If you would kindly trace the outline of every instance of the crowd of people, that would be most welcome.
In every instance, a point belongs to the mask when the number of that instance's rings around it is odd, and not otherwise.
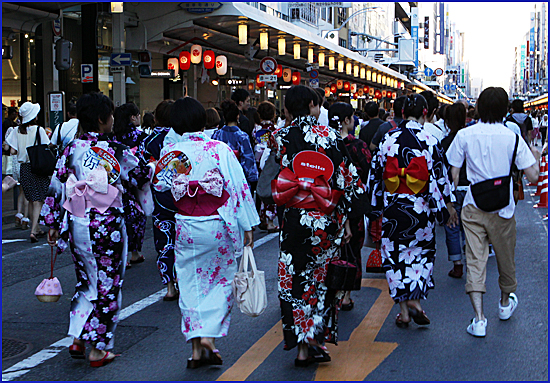
[[[466,262],[466,290],[476,315],[466,330],[473,336],[484,337],[487,324],[483,311],[486,266],[491,242],[498,262],[500,294],[499,319],[508,320],[518,305],[514,258],[515,236],[515,187],[524,174],[532,183],[538,179],[540,153],[534,145],[547,141],[547,115],[527,115],[520,100],[510,103],[503,88],[485,88],[474,107],[464,101],[442,106],[431,91],[397,97],[390,112],[371,100],[359,111],[346,102],[329,103],[320,90],[298,85],[287,90],[281,114],[269,100],[251,108],[249,92],[239,88],[217,108],[206,109],[192,97],[161,101],[153,112],[143,116],[132,102],[116,107],[106,95],[87,93],[68,107],[68,120],[50,135],[36,123],[40,105],[24,102],[17,114],[10,110],[9,119],[13,122],[4,132],[3,155],[11,157],[4,188],[22,187],[16,226],[24,228],[30,224],[32,242],[45,235],[38,222],[48,227],[48,243],[60,253],[69,248],[73,256],[77,277],[76,292],[71,302],[69,334],[75,339],[69,350],[71,357],[84,360],[87,345],[92,348],[88,357],[91,366],[98,367],[114,361],[114,336],[121,305],[123,279],[127,269],[145,260],[141,253],[146,230],[147,216],[152,216],[154,241],[160,280],[168,289],[164,301],[178,301],[182,316],[181,331],[193,350],[187,368],[224,363],[215,340],[228,335],[233,304],[231,284],[244,246],[254,247],[254,230],[279,232],[278,287],[285,350],[297,348],[296,367],[332,360],[325,343],[338,343],[338,313],[355,308],[351,293],[360,289],[362,276],[361,248],[378,231],[382,262],[391,298],[401,309],[394,322],[400,328],[431,323],[421,304],[433,287],[433,271],[436,258],[436,226],[444,226],[449,260],[454,264],[448,276],[461,279]],[[505,175],[514,164],[519,177],[511,177],[509,197],[503,207],[490,212],[480,208],[470,186]],[[39,136],[42,143],[51,143],[60,153],[55,171],[50,178],[32,174],[26,150]],[[335,260],[344,260],[358,267],[352,287],[342,291],[327,287],[327,266]],[[274,157],[279,173],[272,179],[261,178],[270,157]],[[272,198],[260,199],[255,191],[261,187],[271,187]]]

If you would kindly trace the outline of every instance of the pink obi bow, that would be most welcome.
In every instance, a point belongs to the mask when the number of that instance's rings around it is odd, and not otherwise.
[[[189,181],[189,179],[186,174],[181,174],[173,180],[172,193],[176,201],[180,200],[183,196],[187,195],[190,197],[194,197],[198,191],[198,186],[201,186],[203,190],[207,193],[217,197],[221,197],[223,190],[224,184],[222,175],[217,168],[207,171],[202,180],[197,181]],[[194,191],[191,189],[195,187]]]
[[[123,206],[117,199],[119,192],[117,188],[109,184],[106,170],[101,165],[90,172],[86,180],[78,181],[74,174],[70,175],[66,183],[67,199],[63,206],[66,210],[79,217],[85,217],[85,212],[87,207],[93,207],[103,214],[110,206],[119,207]]]

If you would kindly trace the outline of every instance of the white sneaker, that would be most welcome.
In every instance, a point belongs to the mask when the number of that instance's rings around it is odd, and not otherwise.
[[[499,300],[499,319],[505,321],[503,320],[507,320],[510,318],[517,307],[518,303],[518,299],[515,293],[510,293],[509,298],[509,305],[505,307],[501,306],[501,302]]]
[[[481,320],[476,322],[475,317],[467,328],[467,332],[472,335],[476,337],[485,337],[486,335],[487,319]]]

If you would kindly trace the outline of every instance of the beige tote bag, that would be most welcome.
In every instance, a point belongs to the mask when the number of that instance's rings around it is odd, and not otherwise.
[[[257,269],[251,246],[246,246],[243,251],[243,255],[240,263],[238,272],[235,275],[232,285],[233,293],[238,306],[242,313],[252,317],[256,317],[263,313],[267,306],[267,297],[264,272]],[[248,271],[249,262],[252,270]]]

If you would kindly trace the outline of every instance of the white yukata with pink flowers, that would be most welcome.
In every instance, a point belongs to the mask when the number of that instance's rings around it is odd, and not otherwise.
[[[182,316],[182,331],[187,341],[197,337],[210,337],[219,338],[227,335],[230,322],[230,315],[233,304],[231,284],[238,269],[236,255],[242,253],[244,231],[249,231],[260,222],[243,170],[234,153],[226,144],[212,139],[202,132],[177,134],[172,129],[166,136],[160,158],[172,151],[182,151],[190,161],[191,169],[188,175],[189,180],[202,180],[208,172],[217,168],[223,179],[223,190],[229,194],[229,198],[213,215],[199,216],[176,214],[175,265],[180,293],[179,304]],[[160,192],[172,189],[172,180],[161,179],[154,187]]]

